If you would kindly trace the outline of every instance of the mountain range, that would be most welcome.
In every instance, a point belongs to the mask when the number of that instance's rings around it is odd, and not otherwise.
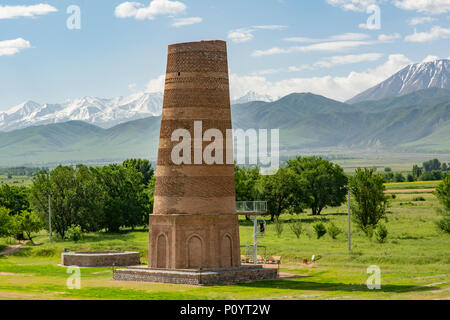
[[[12,108],[5,112],[0,112],[0,130],[5,132],[25,128],[31,126],[59,123],[75,120],[83,121],[106,129],[125,122],[145,118],[151,116],[160,116],[162,111],[163,97],[162,93],[151,93],[139,92],[126,97],[118,97],[110,99],[104,99],[92,97],[85,97],[78,99],[68,100],[62,103],[56,104],[40,104],[33,101],[27,101]],[[231,102],[234,104],[245,103],[251,101],[274,101],[269,95],[260,95],[251,91],[241,97]]]
[[[409,65],[386,80],[375,86],[359,94],[346,102],[351,104],[369,100],[378,100],[389,97],[396,97],[411,93],[418,90],[435,87],[439,88],[450,89],[450,60],[445,59]]]
[[[432,152],[450,152],[450,92],[449,88],[428,87],[430,82],[425,80],[421,82],[424,87],[401,96],[394,90],[391,96],[359,102],[344,103],[310,93],[294,93],[275,101],[259,97],[261,101],[252,101],[232,106],[233,127],[245,129],[252,128],[280,129],[280,155],[292,155],[309,150],[371,151]],[[0,132],[0,166],[39,165],[86,162],[105,163],[131,157],[142,157],[155,161],[160,127],[160,108],[151,109],[147,104],[149,99],[157,99],[157,95],[137,94],[132,98],[102,99],[87,98],[68,102],[62,107],[41,106],[31,102],[7,112],[8,117],[19,119],[21,115],[33,114],[34,118],[53,123],[45,125],[36,125],[7,132]],[[121,123],[120,112],[129,113],[136,117],[142,117],[137,110],[143,110],[152,116],[110,126],[116,121]],[[81,118],[60,123],[49,116],[51,110],[59,110],[60,120],[75,114]],[[391,79],[402,79],[415,86],[420,77],[414,72],[416,81],[411,82],[409,76],[402,78],[395,75]],[[442,81],[432,83],[447,84],[441,74],[448,73],[448,64],[443,64],[446,69],[437,75]],[[424,77],[428,77],[432,69],[419,68]],[[93,116],[91,121],[84,120],[87,114]],[[257,97],[250,92],[249,97]],[[437,61],[432,68],[441,63]]]

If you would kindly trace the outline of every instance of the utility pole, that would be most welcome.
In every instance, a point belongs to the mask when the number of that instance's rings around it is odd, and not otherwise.
[[[52,234],[51,217],[51,195],[49,191],[48,196],[48,208],[49,224],[49,240],[51,244],[52,242]]]
[[[51,199],[50,182],[50,170],[48,173],[48,213],[49,231],[49,242],[52,243],[52,233],[51,216]]]
[[[349,186],[348,189],[348,250],[351,251],[351,209],[350,200],[351,194]]]
[[[257,263],[257,230],[257,217],[256,213],[253,217],[254,227],[254,256],[253,258],[255,266]]]

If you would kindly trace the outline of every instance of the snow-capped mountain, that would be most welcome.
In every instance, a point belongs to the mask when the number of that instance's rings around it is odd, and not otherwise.
[[[355,103],[370,100],[378,100],[389,97],[396,97],[408,94],[416,91],[433,87],[441,88],[450,90],[450,60],[445,59],[430,62],[426,62],[410,65],[406,67],[381,83],[361,93],[346,102],[349,103]]]
[[[237,99],[231,101],[231,104],[241,104],[253,101],[257,101],[272,102],[276,100],[272,97],[268,95],[262,95],[257,93],[253,91],[249,91],[243,96]]]
[[[10,131],[30,126],[64,122],[72,120],[81,120],[104,128],[108,128],[121,123],[151,116],[157,116],[161,114],[163,97],[161,93],[138,93],[125,97],[118,97],[110,99],[103,99],[91,97],[85,97],[80,99],[68,100],[60,104],[45,104],[41,105],[32,101],[28,101],[12,108],[7,111],[0,114],[0,131]]]
[[[110,99],[104,99],[92,97],[86,97],[78,99],[67,100],[62,103],[54,104],[40,104],[33,101],[28,101],[14,107],[5,112],[0,112],[0,131],[11,131],[31,126],[65,122],[73,120],[81,120],[98,126],[104,128],[109,128],[118,124],[151,116],[160,116],[162,111],[163,97],[163,93],[145,93],[139,92],[126,97],[117,97]],[[261,95],[254,92],[250,92],[236,100],[232,101],[232,104],[243,103],[254,101],[265,101],[270,102],[274,100],[269,96]]]

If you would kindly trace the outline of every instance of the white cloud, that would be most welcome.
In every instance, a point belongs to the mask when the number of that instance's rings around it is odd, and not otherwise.
[[[422,63],[428,62],[432,62],[440,59],[438,58],[440,57],[432,55],[428,55],[425,59],[422,60]]]
[[[229,31],[228,35],[228,39],[229,39],[236,43],[240,43],[247,42],[253,39],[254,37],[254,32],[258,30],[281,30],[286,28],[285,26],[277,25],[261,25],[259,26],[254,26],[246,28],[241,28]]]
[[[22,38],[18,38],[14,40],[8,40],[0,41],[0,56],[9,56],[14,55],[20,52],[21,50],[26,49],[31,47],[31,45],[29,41],[25,40]]]
[[[283,39],[283,40],[291,42],[306,43],[316,42],[335,41],[353,41],[364,40],[370,37],[369,35],[361,33],[346,33],[342,34],[336,35],[326,38],[322,39],[313,38],[301,37],[292,37]]]
[[[185,4],[179,1],[161,0],[152,0],[148,6],[144,6],[142,3],[136,2],[124,2],[119,5],[115,8],[115,16],[119,18],[134,18],[140,20],[148,19],[150,20],[155,19],[156,16],[161,15],[167,15],[172,16],[186,12],[186,8],[187,8]]]
[[[441,14],[450,11],[450,2],[447,0],[397,0],[393,2],[398,8],[406,10],[410,10],[427,13],[434,14]]]
[[[401,35],[398,33],[393,33],[395,34],[388,35],[382,34],[378,36],[378,40],[381,42],[389,42],[393,40],[401,38]]]
[[[286,54],[298,52],[312,52],[317,51],[321,52],[334,51],[340,51],[365,45],[369,45],[375,43],[372,41],[334,41],[330,42],[326,42],[314,44],[306,46],[296,46],[285,48],[275,47],[265,50],[257,50],[252,53],[252,56],[263,56],[279,54]]]
[[[273,82],[269,81],[264,76],[251,75],[243,76],[235,74],[230,74],[230,82],[232,99],[236,99],[244,95],[249,91],[253,91],[259,94],[267,94],[275,97],[279,97],[296,92],[310,92],[328,97],[337,100],[344,101],[365,90],[383,81],[407,65],[411,64],[410,60],[402,54],[395,54],[389,56],[385,63],[373,69],[369,69],[364,72],[350,72],[347,76],[339,77],[330,76],[306,78],[294,78]]]
[[[443,28],[439,26],[435,26],[428,32],[418,32],[414,31],[414,34],[409,35],[405,37],[405,41],[410,42],[420,42],[418,43],[426,42],[430,42],[435,40],[444,39],[450,38],[450,28]]]
[[[21,17],[34,17],[38,15],[44,15],[53,12],[59,11],[54,7],[50,5],[46,4],[37,4],[35,5],[31,5],[27,6],[23,5],[13,6],[7,6],[9,5],[4,6],[0,5],[0,19],[9,19]]]
[[[173,23],[172,24],[173,27],[180,27],[195,24],[200,23],[204,20],[200,17],[187,17],[189,18],[185,18],[175,19]]]
[[[369,6],[370,6],[378,3],[382,1],[374,0],[327,0],[327,3],[334,6],[338,6],[342,8],[343,10],[348,11],[357,11],[359,12],[366,11]]]
[[[165,79],[165,75],[161,75],[155,79],[150,80],[147,85],[146,88],[145,92],[152,93],[157,93],[162,92],[164,91]]]
[[[336,65],[353,64],[357,63],[366,62],[376,61],[380,59],[383,55],[379,53],[368,53],[364,54],[349,55],[339,56],[333,56],[319,61],[314,64],[314,66],[323,67],[327,68],[332,67]]]
[[[429,22],[437,21],[435,20],[437,19],[430,17],[426,16],[428,17],[419,17],[413,18],[410,20],[409,21],[409,25],[417,25]]]
[[[252,74],[253,75],[267,75],[279,73],[292,72],[300,72],[306,70],[313,70],[319,68],[330,68],[337,65],[353,64],[358,63],[378,60],[384,55],[379,53],[367,53],[363,54],[349,55],[338,56],[334,56],[322,59],[312,64],[305,64],[298,66],[291,66],[287,68],[269,69],[261,70]]]

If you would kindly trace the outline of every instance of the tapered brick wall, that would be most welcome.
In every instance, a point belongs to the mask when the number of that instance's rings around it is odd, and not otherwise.
[[[194,139],[194,121],[202,121],[202,134],[209,129],[219,129],[226,138],[226,130],[232,128],[231,118],[227,56],[226,42],[221,41],[204,41],[189,43],[177,44],[169,46],[160,138],[159,143],[154,205],[154,214],[150,217],[149,264],[152,268],[182,269],[187,268],[225,268],[240,266],[239,235],[235,203],[234,164],[226,164],[226,148],[233,148],[224,144],[222,164],[187,164],[177,165],[172,162],[171,155],[173,147],[180,143],[171,141],[172,133],[177,129],[187,129]],[[191,158],[193,162],[195,150],[192,146]],[[202,142],[203,149],[212,142]]]

